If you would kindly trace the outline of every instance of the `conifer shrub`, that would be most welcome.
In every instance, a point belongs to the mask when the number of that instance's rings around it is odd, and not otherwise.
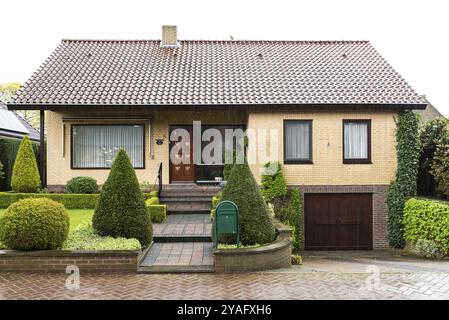
[[[28,136],[24,136],[20,144],[14,164],[12,175],[11,184],[12,190],[15,192],[32,193],[36,192],[40,189],[41,185],[40,177],[34,152],[33,153],[33,148]]]
[[[106,236],[132,238],[138,239],[143,246],[149,245],[152,240],[152,225],[140,187],[133,167],[125,151],[122,148],[118,153],[112,165],[108,178],[102,188],[99,201],[94,213],[92,221],[95,231],[101,236]]]
[[[265,244],[271,242],[275,239],[275,230],[273,220],[269,212],[267,205],[264,200],[257,184],[246,161],[244,164],[235,164],[232,169],[227,183],[223,191],[221,198],[222,201],[227,200],[233,201],[237,206],[239,210],[240,240],[243,245]]]

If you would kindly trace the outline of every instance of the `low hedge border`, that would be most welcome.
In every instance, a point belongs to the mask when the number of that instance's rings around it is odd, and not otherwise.
[[[165,221],[167,213],[166,206],[165,204],[154,204],[152,205],[147,205],[148,214],[150,215],[151,219],[152,222],[159,223]]]
[[[95,209],[99,199],[100,194],[69,194],[47,193],[22,193],[4,192],[0,192],[0,208],[7,208],[12,204],[22,199],[29,198],[48,198],[55,201],[63,204],[66,209]],[[146,200],[153,197],[155,195],[152,193],[143,193]]]

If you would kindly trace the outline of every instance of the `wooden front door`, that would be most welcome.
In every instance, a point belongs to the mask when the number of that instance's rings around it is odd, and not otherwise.
[[[170,137],[172,137],[172,133],[179,137],[178,140],[170,141],[169,155],[170,167],[170,182],[195,182],[195,166],[193,162],[193,136],[192,127],[183,127],[175,126],[170,128]],[[184,142],[181,142],[182,138],[177,134],[176,130],[182,130],[180,129],[186,130],[190,136],[190,140],[184,140]],[[178,160],[172,159],[173,155]],[[176,147],[173,153],[172,148]],[[183,150],[186,151],[183,155]]]
[[[309,250],[368,250],[372,249],[372,194],[305,194],[305,248]]]

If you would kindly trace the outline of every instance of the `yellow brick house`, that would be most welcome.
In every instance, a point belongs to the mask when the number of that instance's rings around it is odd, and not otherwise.
[[[265,160],[255,148],[263,146],[270,151],[276,139],[276,146],[270,156],[281,163],[288,186],[301,186],[304,195],[305,249],[362,249],[383,248],[387,246],[386,233],[387,217],[385,200],[388,186],[395,174],[396,166],[395,116],[404,109],[425,109],[426,103],[382,57],[368,41],[292,41],[178,40],[175,26],[165,26],[160,40],[64,40],[36,72],[8,105],[8,109],[39,109],[47,131],[46,166],[41,170],[49,191],[60,191],[69,179],[76,176],[92,176],[101,184],[106,180],[115,152],[123,147],[130,157],[140,181],[154,182],[162,172],[162,187],[178,184],[214,184],[222,178],[223,163],[192,162],[175,164],[170,157],[171,148],[177,143],[170,138],[181,129],[191,134],[194,121],[201,122],[201,132],[211,128],[223,133],[228,129],[253,130],[257,144],[251,144],[246,151],[247,155],[255,155],[256,160],[250,163],[254,175],[260,182],[260,172]],[[194,150],[204,150],[205,143],[197,145],[189,141],[188,157],[192,159]]]

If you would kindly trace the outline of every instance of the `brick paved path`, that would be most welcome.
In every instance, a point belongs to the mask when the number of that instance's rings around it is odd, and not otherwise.
[[[294,268],[279,272],[271,272],[227,275],[209,274],[151,274],[81,275],[80,289],[74,290],[65,289],[66,275],[50,275],[0,273],[0,298],[7,299],[449,299],[449,273],[443,272],[401,273],[381,273],[379,287],[374,286],[370,290],[366,283],[369,275],[361,273],[334,273],[320,272],[302,273]]]
[[[174,215],[169,215],[164,223],[153,223],[153,229],[154,237],[162,237],[185,236],[211,236],[211,225],[210,216],[207,214],[172,214]]]

